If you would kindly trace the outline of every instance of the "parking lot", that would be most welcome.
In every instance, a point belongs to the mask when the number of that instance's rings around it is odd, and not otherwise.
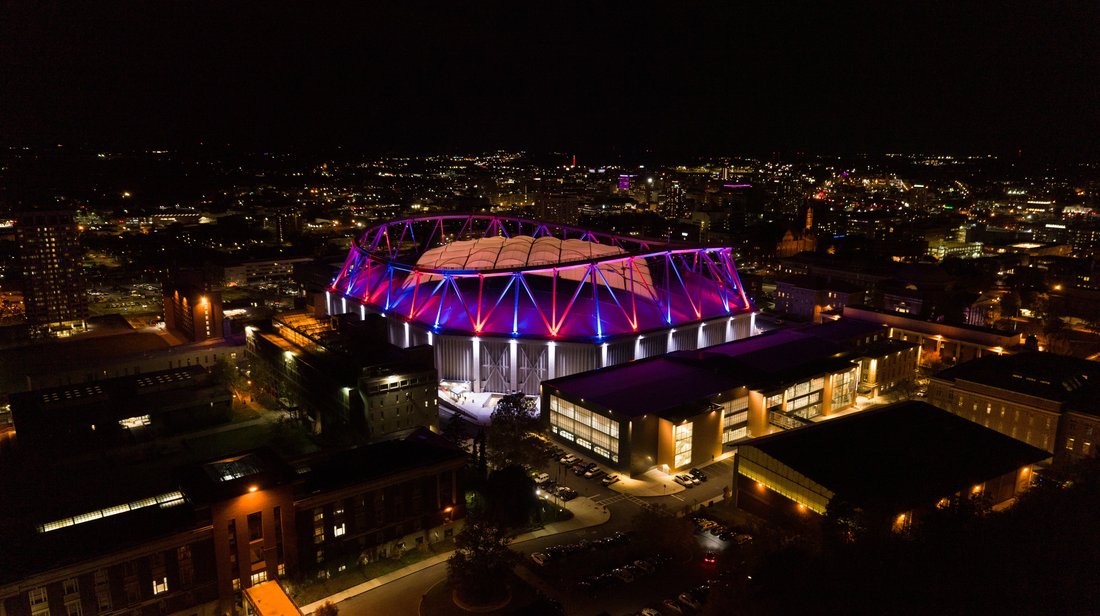
[[[729,456],[696,469],[701,476],[689,487],[676,482],[675,474],[670,475],[658,469],[651,470],[642,476],[634,478],[589,460],[580,453],[558,446],[561,455],[550,458],[536,471],[545,474],[547,480],[539,486],[553,498],[559,498],[557,492],[562,488],[567,488],[566,497],[584,496],[592,499],[595,503],[606,506],[626,501],[636,506],[659,504],[674,512],[692,510],[723,498],[723,489],[732,487],[733,457]],[[610,474],[614,480],[607,480]]]

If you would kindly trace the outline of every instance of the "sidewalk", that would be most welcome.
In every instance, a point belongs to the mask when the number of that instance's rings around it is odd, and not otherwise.
[[[513,545],[537,538],[573,531],[606,523],[611,517],[606,508],[596,504],[586,497],[579,497],[564,504],[574,515],[573,519],[549,524],[542,528],[519,535],[512,541]],[[453,552],[438,554],[401,569],[368,581],[302,607],[302,614],[311,614],[327,601],[336,604],[374,589],[387,583],[403,578],[447,561]]]

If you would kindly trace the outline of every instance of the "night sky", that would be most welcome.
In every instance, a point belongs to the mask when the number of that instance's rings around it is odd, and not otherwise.
[[[42,7],[26,3],[3,3],[0,19],[0,143],[182,148],[203,141],[252,147],[389,151],[465,150],[500,147],[589,152],[657,151],[677,154],[889,151],[1034,153],[1070,157],[1100,155],[1100,10],[1095,2],[966,3],[942,2],[799,3],[784,8],[736,2],[594,3],[569,4],[464,2],[421,4],[401,1],[348,4],[353,10],[219,3],[109,3]]]

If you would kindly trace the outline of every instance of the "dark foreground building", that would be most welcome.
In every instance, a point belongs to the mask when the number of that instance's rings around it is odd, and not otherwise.
[[[408,438],[290,460],[264,448],[184,467],[163,475],[145,469],[119,465],[111,478],[87,470],[88,477],[66,477],[52,490],[31,491],[0,503],[6,520],[0,531],[0,614],[7,616],[46,616],[50,614],[221,615],[242,604],[241,591],[269,580],[322,578],[355,565],[447,539],[460,527],[464,513],[463,452],[442,444],[427,431],[414,431]]]
[[[795,514],[825,514],[830,505],[842,501],[901,532],[932,507],[944,506],[955,496],[984,496],[993,507],[1006,506],[1031,484],[1032,465],[1045,459],[1048,453],[922,402],[902,402],[816,424],[802,429],[774,434],[747,442],[739,447],[734,468],[734,482],[738,507],[767,518]]]
[[[59,387],[39,389],[12,394],[9,399],[20,444],[51,449],[118,445],[212,426],[229,420],[232,396],[225,387],[217,383],[205,367],[195,365]]]

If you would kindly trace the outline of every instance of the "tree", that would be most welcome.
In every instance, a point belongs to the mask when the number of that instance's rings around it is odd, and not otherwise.
[[[487,447],[490,461],[495,467],[500,468],[515,464],[521,465],[526,464],[533,465],[539,462],[541,448],[534,442],[538,439],[532,435],[540,431],[539,417],[533,400],[520,393],[513,393],[502,397],[492,412],[490,425],[487,432]]]
[[[459,413],[453,413],[444,423],[441,430],[441,436],[456,446],[460,446],[463,441],[468,437],[467,430],[467,422],[463,419]]]
[[[538,510],[538,500],[533,482],[521,466],[513,465],[491,472],[482,490],[487,503],[484,515],[486,521],[504,528],[517,528],[527,525]]]
[[[481,520],[468,520],[464,529],[455,536],[455,550],[448,562],[448,578],[463,601],[476,604],[485,604],[495,602],[507,596],[507,580],[513,566],[519,561],[519,555],[508,547],[510,539],[502,528]]]
[[[338,616],[339,611],[336,605],[335,605],[329,601],[325,601],[314,613],[315,616]]]
[[[832,498],[828,504],[822,525],[823,540],[842,544],[855,542],[862,538],[867,531],[867,521],[864,512],[847,501],[839,498]]]

